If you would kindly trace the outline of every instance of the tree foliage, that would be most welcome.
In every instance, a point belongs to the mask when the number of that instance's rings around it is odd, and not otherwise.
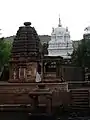
[[[0,38],[0,71],[1,69],[4,65],[5,65],[9,63],[9,62],[11,51],[12,44],[8,41],[5,41],[4,38]]]
[[[81,43],[78,47],[76,51],[75,49],[72,55],[72,63],[76,65],[84,67],[84,66],[89,67],[90,67],[90,40],[86,40],[84,38]]]
[[[42,47],[42,51],[44,55],[47,55],[48,53],[48,43],[44,43]]]

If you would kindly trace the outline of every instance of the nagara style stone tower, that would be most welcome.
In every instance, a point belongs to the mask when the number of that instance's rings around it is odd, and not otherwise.
[[[18,30],[15,38],[13,44],[11,56],[10,65],[10,75],[9,82],[35,82],[36,73],[37,71],[38,63],[40,59],[40,55],[39,50],[40,40],[36,31],[34,28],[35,27],[31,27],[31,23],[30,22],[26,22],[25,21],[24,26],[18,28],[20,29]]]

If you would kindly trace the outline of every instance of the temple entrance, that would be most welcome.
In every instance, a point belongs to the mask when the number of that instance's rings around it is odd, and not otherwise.
[[[45,65],[45,74],[44,72],[45,78],[56,78],[56,62],[47,62]]]
[[[61,78],[61,73],[62,75],[61,70],[61,65],[63,61],[63,58],[59,56],[58,57],[54,56],[44,56],[42,60],[42,68],[43,78],[46,79],[53,79],[51,80],[56,79],[60,78],[59,79]]]
[[[46,67],[46,72],[56,72],[56,62],[48,62],[45,67]]]

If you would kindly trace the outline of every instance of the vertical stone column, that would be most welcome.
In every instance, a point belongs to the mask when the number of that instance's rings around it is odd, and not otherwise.
[[[44,74],[44,66],[43,55],[41,55],[41,79],[43,82]]]
[[[30,97],[32,100],[32,106],[33,112],[36,112],[37,111],[38,101],[38,96],[34,95],[30,95]]]
[[[9,64],[11,64],[10,68],[9,72],[10,70],[9,78],[8,82],[19,82],[19,71],[18,67],[19,69],[18,65],[19,67],[18,63],[17,63],[14,61],[13,61]]]
[[[61,66],[60,61],[57,61],[56,64],[56,76],[57,78],[61,78]]]
[[[48,95],[46,96],[47,100],[47,113],[51,114],[52,112],[52,95]]]
[[[88,68],[85,68],[84,72],[85,70],[85,81],[89,81],[88,77],[89,71],[88,73]]]
[[[59,64],[58,63],[60,62],[56,61],[56,76],[58,79],[59,75]]]

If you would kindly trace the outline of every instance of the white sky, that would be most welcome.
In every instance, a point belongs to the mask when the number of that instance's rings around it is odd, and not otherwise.
[[[84,28],[90,25],[90,0],[0,0],[0,27],[2,30],[2,36],[10,36],[15,35],[19,27],[22,26],[25,21],[30,21],[37,31],[38,34],[40,35],[44,34],[46,35],[50,35],[52,30],[52,27],[57,27],[58,23],[58,18],[60,13],[61,22],[63,26],[64,27],[68,26],[71,35],[71,39],[74,40],[78,40],[82,39],[84,31]]]

